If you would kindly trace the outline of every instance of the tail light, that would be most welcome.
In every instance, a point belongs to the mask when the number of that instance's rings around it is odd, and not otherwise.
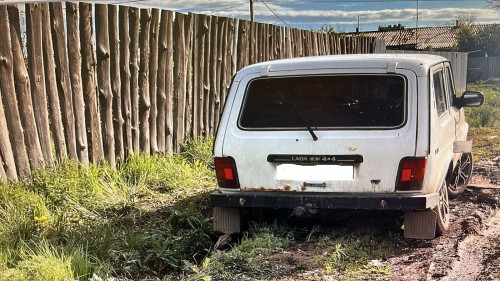
[[[239,183],[238,176],[236,168],[236,163],[232,157],[215,157],[214,160],[216,175],[219,187],[224,188],[239,188]]]
[[[406,157],[401,160],[399,168],[398,176],[398,180],[396,186],[396,190],[401,191],[421,190],[423,186],[424,174],[425,176],[426,158],[424,157]]]

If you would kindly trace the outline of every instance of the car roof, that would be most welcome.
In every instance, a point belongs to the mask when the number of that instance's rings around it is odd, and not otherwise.
[[[263,62],[251,65],[244,68],[239,71],[235,80],[239,80],[244,76],[251,73],[261,72],[263,71],[270,75],[274,72],[291,71],[295,70],[336,69],[376,69],[391,68],[408,69],[414,71],[419,76],[427,76],[430,67],[449,60],[441,56],[426,54],[354,54],[352,55],[339,55],[319,56],[285,59]]]

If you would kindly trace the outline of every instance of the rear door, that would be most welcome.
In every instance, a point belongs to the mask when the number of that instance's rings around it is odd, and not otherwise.
[[[399,69],[394,73],[387,73],[386,69],[364,70],[326,70],[305,74],[298,72],[274,73],[270,76],[261,77],[257,74],[247,76],[242,79],[235,98],[235,105],[240,105],[240,110],[234,110],[239,106],[234,106],[230,116],[223,147],[223,155],[233,157],[236,163],[241,189],[245,191],[266,190],[276,191],[347,192],[394,192],[398,166],[401,159],[415,154],[416,131],[416,107],[417,97],[416,76],[412,71]]]

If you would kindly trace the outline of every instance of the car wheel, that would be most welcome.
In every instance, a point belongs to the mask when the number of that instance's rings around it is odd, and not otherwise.
[[[448,188],[448,194],[451,199],[458,197],[465,189],[469,182],[472,172],[473,165],[472,160],[472,153],[463,153],[457,163],[447,184]]]
[[[439,190],[439,198],[438,205],[433,209],[437,214],[436,229],[436,233],[439,235],[447,232],[449,228],[450,220],[450,213],[448,193],[448,189],[446,185],[446,181],[444,179],[442,184]]]

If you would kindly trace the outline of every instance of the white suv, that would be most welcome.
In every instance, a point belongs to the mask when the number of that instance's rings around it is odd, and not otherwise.
[[[214,148],[216,173],[220,190],[210,195],[214,210],[214,229],[227,233],[240,231],[240,208],[289,208],[298,213],[311,209],[376,209],[405,211],[405,237],[429,239],[447,230],[449,225],[449,211],[448,198],[457,196],[465,189],[472,169],[471,142],[466,141],[468,128],[462,107],[482,105],[483,94],[476,92],[467,92],[456,98],[450,64],[444,57],[429,55],[400,54],[380,55],[370,54],[312,57],[272,61],[248,66],[237,73],[233,80],[217,132]]]

